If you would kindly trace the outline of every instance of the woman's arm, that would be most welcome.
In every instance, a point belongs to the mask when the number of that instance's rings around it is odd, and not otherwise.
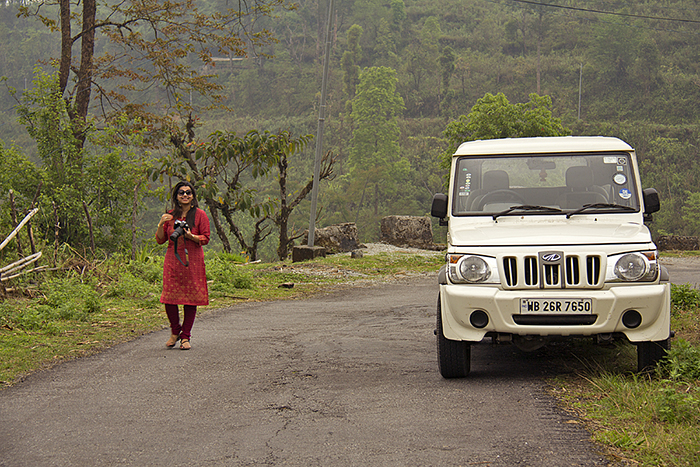
[[[158,244],[162,244],[168,241],[168,238],[165,232],[164,224],[172,219],[172,215],[167,213],[166,213],[161,216],[157,229],[155,236]]]

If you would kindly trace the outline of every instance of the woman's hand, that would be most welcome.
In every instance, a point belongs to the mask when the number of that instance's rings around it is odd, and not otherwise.
[[[173,217],[172,215],[168,213],[164,213],[161,217],[158,227],[159,229],[167,222],[173,219]]]
[[[200,237],[192,234],[190,229],[186,229],[185,232],[185,238],[195,242],[198,243],[200,243]]]
[[[164,225],[167,221],[168,222],[173,219],[172,215],[168,213],[164,213],[161,217],[157,228],[156,236],[158,240],[159,243],[163,241],[165,241],[161,239],[165,238]]]

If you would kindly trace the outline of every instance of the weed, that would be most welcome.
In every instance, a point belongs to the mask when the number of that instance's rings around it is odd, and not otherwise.
[[[678,381],[696,381],[700,380],[700,347],[695,346],[683,339],[679,339],[674,341],[672,346],[663,360],[659,368],[661,375],[671,380]]]
[[[688,385],[680,383],[675,383],[668,381],[665,386],[661,387],[658,391],[658,397],[656,401],[656,410],[658,418],[660,421],[675,425],[683,424],[700,426],[700,398],[689,392],[685,392],[689,389]]]
[[[694,310],[700,308],[700,290],[693,288],[688,284],[676,285],[671,283],[671,304],[675,307],[684,310],[692,309]]]
[[[237,289],[249,289],[253,287],[253,275],[242,267],[243,258],[237,255],[221,253],[217,255],[206,255],[205,260],[207,275],[207,279],[212,281],[211,288],[214,291],[225,292],[232,288]]]

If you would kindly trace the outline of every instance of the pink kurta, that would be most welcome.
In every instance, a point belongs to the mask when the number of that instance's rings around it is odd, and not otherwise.
[[[210,226],[208,217],[204,211],[197,207],[194,226],[190,226],[192,235],[201,236],[201,244],[185,239],[183,234],[178,240],[178,252],[183,262],[190,264],[186,267],[175,257],[174,242],[169,238],[174,229],[174,219],[164,224],[165,239],[160,239],[156,236],[157,242],[161,244],[168,240],[168,247],[165,258],[163,276],[163,289],[160,302],[164,304],[187,305],[201,306],[209,304],[208,292],[202,246],[208,244],[210,237]]]

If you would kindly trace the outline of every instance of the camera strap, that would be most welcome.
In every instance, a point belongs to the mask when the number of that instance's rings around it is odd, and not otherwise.
[[[188,253],[186,240],[183,236],[183,240],[185,241],[185,261],[182,260],[178,252],[178,242],[179,238],[174,239],[174,249],[175,255],[179,262],[188,268],[189,264]],[[186,216],[186,221],[191,230],[194,226],[196,217],[196,208],[191,208],[188,212]]]
[[[173,241],[174,243],[174,250],[175,256],[180,263],[187,267],[189,266],[188,256],[188,252],[186,247],[185,249],[185,261],[187,262],[183,262],[178,252],[178,242],[179,238],[177,238]]]
[[[177,244],[179,237],[172,241],[175,245],[175,256],[180,263],[187,268],[190,264],[189,254],[187,250],[187,239],[183,237],[183,239],[185,242],[185,261],[182,261],[182,259],[177,251]],[[187,211],[187,216],[185,220],[190,227],[190,231],[194,226],[194,222],[196,218],[197,212],[197,208],[193,208]]]

